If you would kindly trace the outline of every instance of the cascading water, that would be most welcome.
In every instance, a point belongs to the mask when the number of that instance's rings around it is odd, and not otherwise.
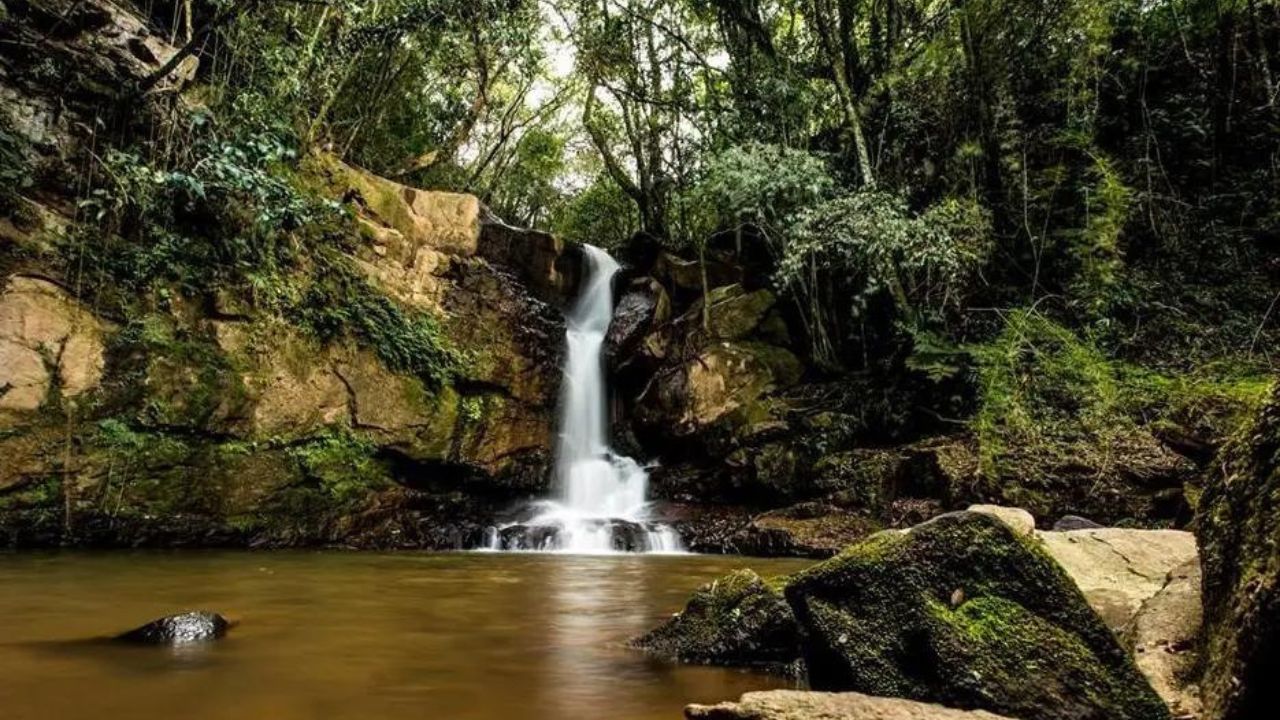
[[[584,269],[581,294],[566,317],[567,345],[560,413],[560,432],[553,473],[561,499],[537,503],[535,516],[526,522],[490,531],[488,542],[489,549],[562,551],[577,553],[601,553],[625,550],[647,552],[681,552],[678,534],[671,527],[651,521],[647,499],[648,474],[635,460],[614,453],[609,446],[609,424],[606,409],[606,388],[601,358],[604,342],[613,314],[612,279],[620,267],[604,250],[584,245]]]

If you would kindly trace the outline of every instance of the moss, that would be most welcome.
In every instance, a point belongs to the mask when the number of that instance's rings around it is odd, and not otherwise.
[[[388,487],[391,483],[387,467],[375,458],[377,448],[372,442],[345,429],[330,429],[322,435],[290,448],[289,453],[297,462],[304,476],[318,483],[319,489],[339,504],[350,504],[366,498],[370,492]]]
[[[1144,523],[1171,519],[1168,511],[1155,507],[1150,488],[1179,488],[1194,476],[1192,465],[1163,447],[1160,441],[1193,455],[1198,448],[1210,448],[1231,432],[1256,407],[1266,388],[1268,378],[1246,367],[1209,365],[1173,377],[1109,357],[1097,344],[1034,312],[1012,312],[1001,335],[991,343],[971,349],[978,362],[979,408],[971,423],[977,440],[981,481],[974,499],[1020,505],[1043,517],[1075,512],[1113,523],[1132,518]]]
[[[705,586],[694,593],[684,610],[662,626],[632,641],[635,646],[661,656],[685,662],[754,666],[786,671],[794,668],[799,655],[799,632],[791,612],[780,591],[778,581],[766,582],[751,570],[738,570]]]
[[[1280,386],[1276,387],[1253,421],[1243,426],[1224,448],[1206,477],[1196,525],[1203,570],[1204,630],[1204,677],[1201,683],[1207,716],[1233,720],[1268,716],[1280,703],[1280,691],[1273,680],[1280,665],[1280,551],[1276,548],[1280,532]]]
[[[189,430],[216,430],[247,403],[247,391],[232,362],[211,339],[179,326],[169,317],[151,313],[129,324],[113,337],[108,348],[110,375],[106,381],[110,394],[107,411],[117,415],[128,413],[133,416],[132,422],[156,428],[181,428]]]

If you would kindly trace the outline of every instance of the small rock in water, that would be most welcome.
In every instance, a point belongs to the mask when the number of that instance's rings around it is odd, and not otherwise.
[[[221,614],[209,612],[189,612],[158,619],[116,637],[119,641],[138,644],[159,645],[177,645],[215,640],[224,636],[231,625]]]
[[[1102,528],[1103,526],[1087,518],[1074,515],[1066,515],[1057,521],[1052,528],[1055,531],[1065,532],[1070,531]]]

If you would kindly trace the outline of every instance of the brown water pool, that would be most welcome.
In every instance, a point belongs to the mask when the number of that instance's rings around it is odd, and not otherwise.
[[[678,719],[685,703],[727,700],[747,691],[789,686],[785,679],[744,671],[667,664],[627,648],[624,640],[651,627],[681,607],[693,588],[734,568],[750,566],[763,574],[792,572],[807,565],[802,561],[693,556],[588,556],[484,554],[231,553],[227,552],[0,555],[0,720],[217,720],[440,719],[621,720]],[[213,609],[241,622],[225,640],[180,649],[124,647],[90,640],[129,629],[156,617],[191,609]]]

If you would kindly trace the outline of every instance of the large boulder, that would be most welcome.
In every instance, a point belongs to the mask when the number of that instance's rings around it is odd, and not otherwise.
[[[884,532],[793,578],[784,592],[805,633],[804,655],[812,687],[821,690],[852,690],[1041,719],[1168,718],[1168,710],[1070,579],[1044,551],[990,515],[955,512],[905,532]]]
[[[104,324],[74,298],[54,283],[37,277],[16,276],[9,278],[0,297],[0,428],[45,406],[76,397],[96,387],[101,380],[105,363]]]
[[[1280,686],[1275,682],[1280,670],[1280,392],[1279,388],[1252,423],[1226,444],[1206,481],[1197,522],[1203,572],[1204,630],[1204,659],[1203,698],[1207,717],[1234,720],[1268,717],[1280,706]]]
[[[1009,720],[1001,716],[979,710],[973,711],[959,710],[897,698],[876,697],[857,693],[830,693],[784,690],[745,693],[738,702],[728,702],[715,705],[691,705],[685,708],[685,716],[690,720]]]
[[[701,321],[704,304],[706,308],[707,331],[711,338],[729,340],[739,340],[752,334],[760,327],[777,302],[773,293],[763,289],[747,293],[739,283],[712,289],[707,296],[696,301],[686,317]]]
[[[736,571],[697,590],[683,610],[662,626],[632,641],[633,645],[659,656],[683,662],[762,667],[785,671],[793,670],[799,657],[799,628],[776,583],[767,582],[750,570]]]
[[[1127,625],[1145,602],[1162,590],[1170,573],[1176,568],[1195,559],[1197,555],[1195,537],[1189,532],[1170,530],[1143,530],[1119,528],[1103,528],[1060,532],[1053,531],[1037,533],[1037,537],[1049,555],[1057,561],[1084,594],[1089,603],[1113,631],[1118,631]]]

